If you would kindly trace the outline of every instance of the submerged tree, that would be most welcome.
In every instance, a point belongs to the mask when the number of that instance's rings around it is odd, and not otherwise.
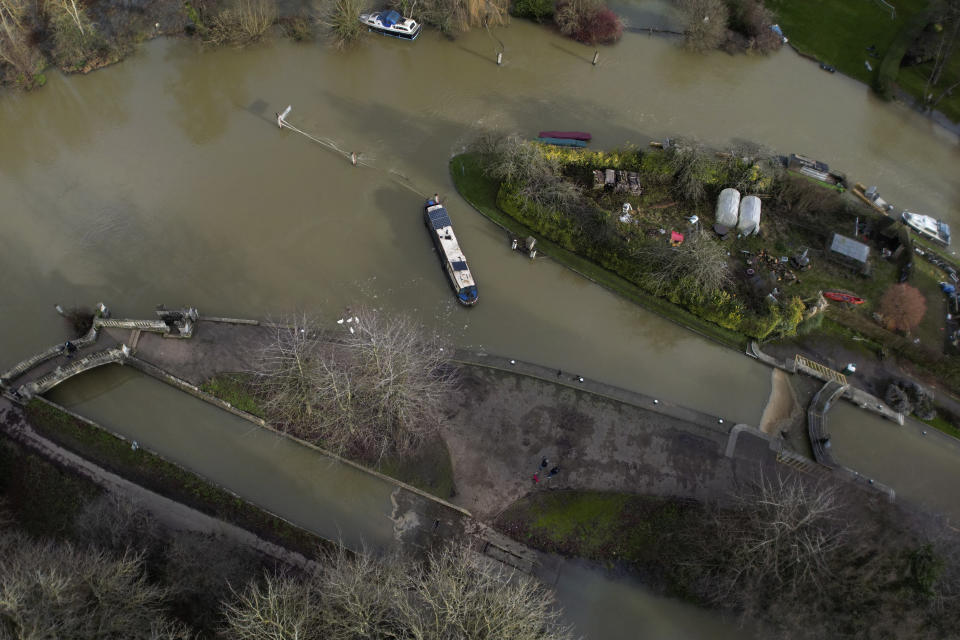
[[[729,11],[725,0],[674,0],[684,18],[685,25],[684,32],[686,46],[696,51],[705,51],[715,49],[723,43],[727,36],[727,26],[729,19]]]
[[[352,45],[367,31],[367,27],[358,20],[365,6],[365,0],[317,0],[315,5],[318,15],[318,22],[326,31],[333,47],[337,49],[345,49]]]

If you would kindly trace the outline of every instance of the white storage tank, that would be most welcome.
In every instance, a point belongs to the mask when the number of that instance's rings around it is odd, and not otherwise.
[[[761,200],[756,196],[751,195],[745,197],[740,201],[739,210],[739,222],[737,226],[738,232],[744,235],[755,234],[759,232],[759,228],[761,213]]]
[[[716,213],[716,218],[714,228],[717,233],[724,236],[728,231],[737,225],[740,202],[740,193],[736,189],[730,188],[726,188],[721,191],[718,198]]]

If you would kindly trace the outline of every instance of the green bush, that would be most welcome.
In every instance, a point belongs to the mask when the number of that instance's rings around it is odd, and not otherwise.
[[[554,0],[515,0],[511,9],[512,15],[523,18],[528,18],[540,22],[553,17],[555,7]]]
[[[804,320],[797,325],[796,334],[802,336],[818,331],[822,325],[825,314],[821,312],[811,317]]]

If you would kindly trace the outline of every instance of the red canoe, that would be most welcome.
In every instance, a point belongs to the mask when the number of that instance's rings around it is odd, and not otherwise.
[[[586,132],[568,131],[539,131],[539,137],[546,138],[550,138],[571,139],[585,141],[590,141],[592,138],[591,134]]]
[[[848,294],[836,292],[826,292],[822,294],[826,298],[837,301],[859,305],[864,303],[865,299]]]

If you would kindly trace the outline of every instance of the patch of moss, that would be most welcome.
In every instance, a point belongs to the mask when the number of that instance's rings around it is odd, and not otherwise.
[[[696,503],[621,493],[565,490],[535,493],[514,503],[497,520],[495,525],[499,530],[524,543],[545,551],[586,558],[609,565],[623,564],[649,575],[663,575],[663,569],[682,550],[683,540],[680,533],[701,515],[703,509]]]
[[[221,374],[213,377],[201,385],[201,390],[229,403],[236,408],[261,418],[265,418],[265,412],[261,400],[253,392],[250,383],[250,374],[234,373],[230,374]]]

